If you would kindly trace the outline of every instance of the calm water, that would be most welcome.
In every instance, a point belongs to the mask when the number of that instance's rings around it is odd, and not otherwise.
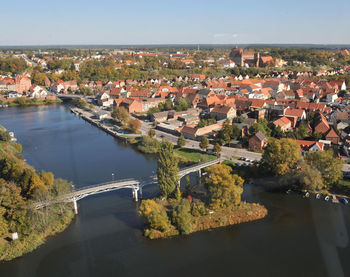
[[[53,276],[256,276],[343,276],[350,276],[350,251],[348,238],[350,227],[350,207],[335,205],[318,200],[307,200],[298,196],[270,193],[255,187],[247,187],[244,194],[244,200],[263,203],[269,210],[269,215],[263,220],[172,239],[152,241],[145,239],[142,235],[142,223],[136,214],[137,205],[131,200],[131,190],[122,190],[89,197],[79,201],[79,214],[66,231],[52,238],[37,250],[23,257],[7,263],[0,264],[0,276],[42,277]],[[139,153],[130,147],[115,140],[71,113],[62,105],[46,107],[11,108],[0,110],[0,124],[13,131],[23,147],[25,159],[38,170],[48,170],[54,172],[56,176],[71,180],[78,186],[85,186],[111,180],[113,172],[117,178],[146,176],[156,169],[156,161]],[[156,187],[148,187],[143,194],[149,197],[156,193]]]

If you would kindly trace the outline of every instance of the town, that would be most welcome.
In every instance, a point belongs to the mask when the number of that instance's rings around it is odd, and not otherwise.
[[[350,60],[350,50],[307,50],[299,59],[292,59],[291,50],[269,48],[266,55],[252,49],[234,48],[230,50],[202,50],[194,49],[178,51],[117,49],[98,51],[58,51],[48,50],[19,53],[8,51],[0,52],[0,67],[3,74],[0,78],[0,100],[2,106],[35,103],[35,101],[54,101],[58,99],[80,99],[79,105],[100,120],[109,119],[115,110],[124,110],[134,118],[132,129],[119,119],[117,129],[124,134],[133,133],[148,134],[151,128],[156,128],[158,136],[166,137],[176,143],[176,137],[181,136],[194,143],[187,143],[189,147],[199,147],[198,143],[205,136],[212,145],[217,143],[225,147],[223,153],[228,157],[244,157],[252,161],[260,159],[260,153],[266,145],[269,137],[281,138],[286,137],[296,139],[303,156],[310,151],[333,149],[336,156],[348,159],[350,147],[349,105],[350,66],[345,63]],[[323,57],[318,70],[306,61],[307,54],[313,59],[318,56]],[[163,77],[142,78],[142,76],[152,75],[153,70]],[[229,133],[223,128],[227,123],[233,126],[233,132]],[[278,50],[286,55],[285,59],[276,57]],[[118,76],[125,77],[139,77],[136,79],[113,79]],[[246,148],[254,153],[242,152]]]

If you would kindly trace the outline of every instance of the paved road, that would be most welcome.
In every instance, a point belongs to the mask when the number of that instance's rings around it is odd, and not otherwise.
[[[261,158],[261,154],[259,153],[252,152],[245,149],[232,148],[228,147],[222,147],[222,154],[221,152],[222,157],[226,158],[230,158],[233,156],[239,157],[243,157],[254,160],[260,160]],[[159,130],[155,130],[156,132],[156,137],[160,142],[162,139],[166,139],[176,145],[178,138],[179,137]],[[141,121],[142,122],[141,127],[142,134],[144,135],[148,134],[148,132],[152,127],[153,129],[153,123],[149,122],[145,122]],[[186,139],[187,142],[185,146],[192,149],[200,150],[199,143],[199,142],[194,140]]]

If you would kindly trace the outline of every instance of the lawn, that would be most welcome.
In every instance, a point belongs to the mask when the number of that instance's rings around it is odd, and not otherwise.
[[[209,161],[215,159],[216,157],[215,155],[211,155],[198,150],[191,149],[185,148],[175,148],[174,151],[176,155],[180,158],[180,162],[184,164],[197,163],[201,163]]]

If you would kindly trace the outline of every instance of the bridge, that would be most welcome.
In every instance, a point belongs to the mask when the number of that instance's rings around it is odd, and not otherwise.
[[[140,179],[131,178],[129,179],[125,179],[109,182],[99,184],[85,187],[75,190],[58,198],[58,199],[35,203],[35,208],[38,209],[54,204],[59,203],[63,203],[72,202],[74,206],[74,210],[77,215],[78,211],[77,201],[82,199],[88,196],[116,190],[121,189],[127,188],[132,189],[132,195],[135,201],[138,201],[138,193],[142,198],[142,188],[147,185],[153,184],[157,182],[157,178],[156,174],[146,178]],[[179,170],[179,175],[180,179],[188,174],[195,172],[198,172],[201,177],[201,169],[221,162],[220,158],[211,161],[183,168],[184,169]]]

